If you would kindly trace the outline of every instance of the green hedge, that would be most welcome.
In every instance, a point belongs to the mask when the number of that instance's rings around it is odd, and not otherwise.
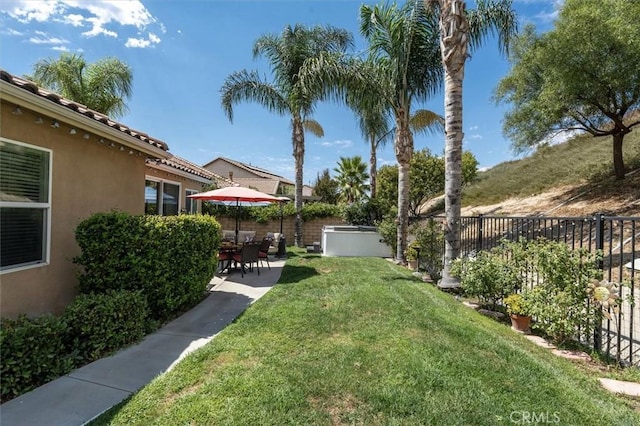
[[[33,318],[22,316],[16,319],[2,319],[0,326],[0,378],[1,402],[20,395],[61,376],[76,368],[140,340],[149,330],[147,301],[145,297],[139,293],[122,290],[98,294],[79,295],[60,317],[49,315]]]
[[[151,329],[149,322],[149,311],[146,298],[141,293],[124,290],[110,290],[103,294],[82,294],[75,298],[72,304],[67,307],[62,318],[67,326],[65,333],[65,343],[76,364],[84,364],[98,359],[139,340]]]
[[[237,216],[243,221],[253,220],[257,223],[266,223],[270,221],[275,221],[280,219],[281,207],[279,203],[273,203],[267,206],[253,207],[243,207],[237,210],[235,206],[221,206],[204,203],[203,212],[216,217],[226,216],[234,218]],[[304,221],[328,217],[340,217],[343,213],[342,208],[338,205],[317,202],[309,203],[303,205],[301,214]],[[293,201],[282,204],[282,211],[283,217],[295,217],[296,213],[294,202]]]
[[[48,315],[32,319],[23,316],[16,319],[2,319],[0,330],[0,385],[2,402],[8,400],[33,389],[70,371],[73,367],[73,362],[66,354],[66,349],[64,343],[65,323],[56,317]]]
[[[213,217],[198,215],[186,215],[166,217],[154,216],[134,216],[124,213],[113,212],[95,214],[81,223],[76,229],[76,239],[83,253],[73,261],[83,267],[79,279],[79,290],[83,293],[103,293],[111,289],[141,290],[147,299],[153,320],[164,321],[193,306],[201,300],[207,285],[213,276],[217,262],[216,254],[220,241],[220,225]]]

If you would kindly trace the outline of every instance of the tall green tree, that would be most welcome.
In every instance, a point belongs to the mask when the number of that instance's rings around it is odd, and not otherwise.
[[[445,191],[445,249],[444,268],[439,286],[443,288],[459,287],[459,282],[449,272],[452,260],[460,256],[460,235],[462,180],[462,155],[463,127],[462,123],[463,113],[462,93],[465,64],[468,55],[469,47],[474,48],[480,45],[489,35],[497,34],[500,50],[506,49],[510,40],[517,32],[517,19],[510,0],[476,0],[476,10],[467,10],[465,0],[423,0],[426,4],[434,9],[439,15],[440,48],[444,70],[445,92],[445,162],[446,168]]]
[[[522,152],[549,142],[556,135],[565,131],[587,132],[595,137],[613,137],[613,169],[617,179],[623,179],[625,175],[623,148],[624,137],[640,124],[640,117],[634,114],[640,107],[640,2],[628,0],[566,0],[553,30],[538,36],[533,26],[529,26],[512,42],[510,58],[512,69],[496,88],[496,99],[511,104],[511,110],[505,114],[504,132],[512,141],[515,152]]]
[[[233,121],[233,105],[243,101],[251,101],[259,103],[270,111],[283,116],[287,115],[291,117],[293,153],[295,164],[295,187],[296,229],[295,242],[298,247],[303,246],[302,235],[302,213],[303,166],[305,149],[304,138],[305,129],[320,137],[324,134],[321,125],[310,118],[320,94],[304,86],[302,75],[304,62],[325,52],[343,52],[353,44],[352,35],[347,31],[329,26],[317,26],[309,28],[299,25],[293,27],[287,26],[280,35],[262,35],[255,43],[253,49],[254,58],[264,56],[269,61],[274,78],[272,83],[261,78],[257,71],[244,70],[232,73],[225,81],[221,89],[222,99],[222,106],[229,120]]]
[[[339,201],[344,202],[349,204],[360,201],[367,197],[367,193],[369,190],[369,174],[366,172],[367,166],[360,156],[352,157],[341,157],[336,168],[334,168],[336,175],[335,179],[338,184],[339,197]]]
[[[324,169],[322,173],[318,173],[316,180],[313,186],[313,194],[321,198],[320,201],[325,203],[332,204],[336,204],[338,201],[338,182],[332,178],[330,174],[329,169]]]
[[[315,83],[323,86],[330,96],[340,101],[347,94],[365,102],[365,106],[373,105],[381,99],[390,111],[394,121],[394,148],[399,167],[398,194],[397,241],[396,258],[404,263],[408,231],[409,166],[414,148],[411,126],[412,109],[417,102],[425,101],[439,90],[442,82],[442,69],[438,42],[437,21],[435,15],[425,8],[421,1],[412,1],[400,6],[393,4],[383,4],[372,7],[364,5],[360,7],[360,30],[369,43],[369,58],[365,60],[325,55],[309,63],[319,77]]]
[[[128,110],[126,102],[131,95],[133,77],[131,68],[125,63],[116,58],[110,57],[104,58],[92,63],[87,63],[82,54],[73,54],[64,51],[58,59],[50,58],[39,60],[33,67],[33,74],[24,76],[39,85],[47,88],[67,98],[84,105],[91,109],[115,118],[123,116]]]

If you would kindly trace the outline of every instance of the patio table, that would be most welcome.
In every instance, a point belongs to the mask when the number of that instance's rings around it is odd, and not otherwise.
[[[222,274],[226,270],[229,274],[231,271],[231,262],[232,264],[234,254],[240,253],[242,249],[242,245],[232,244],[223,244],[219,247],[219,254],[226,254],[226,263],[218,270],[218,274]]]

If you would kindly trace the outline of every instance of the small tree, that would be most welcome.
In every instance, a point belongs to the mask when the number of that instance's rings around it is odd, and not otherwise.
[[[336,204],[338,200],[338,182],[331,177],[328,169],[324,169],[322,173],[318,173],[314,186],[313,194],[321,198],[320,201],[326,203],[332,204]]]
[[[625,174],[622,148],[624,137],[636,126],[640,124],[640,116],[633,115],[640,105],[640,2],[609,0],[566,0],[554,29],[542,35],[537,35],[533,26],[529,26],[513,41],[510,59],[513,68],[497,87],[496,98],[513,106],[504,119],[504,132],[513,142],[514,150],[521,152],[551,141],[558,134],[567,131],[587,132],[595,137],[613,136],[613,168],[617,179],[623,179]]]

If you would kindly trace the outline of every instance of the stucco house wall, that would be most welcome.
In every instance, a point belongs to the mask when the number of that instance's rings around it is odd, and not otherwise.
[[[0,143],[10,146],[21,145],[50,150],[50,213],[48,245],[48,257],[42,262],[19,267],[9,266],[0,271],[0,316],[12,318],[22,313],[31,316],[47,313],[59,314],[76,295],[77,269],[71,259],[80,253],[75,238],[75,229],[80,222],[95,213],[115,210],[136,214],[144,214],[145,158],[164,158],[168,156],[166,144],[133,131],[88,110],[84,106],[72,105],[58,96],[38,89],[24,81],[0,70]],[[3,194],[0,206],[8,208],[11,194]]]

